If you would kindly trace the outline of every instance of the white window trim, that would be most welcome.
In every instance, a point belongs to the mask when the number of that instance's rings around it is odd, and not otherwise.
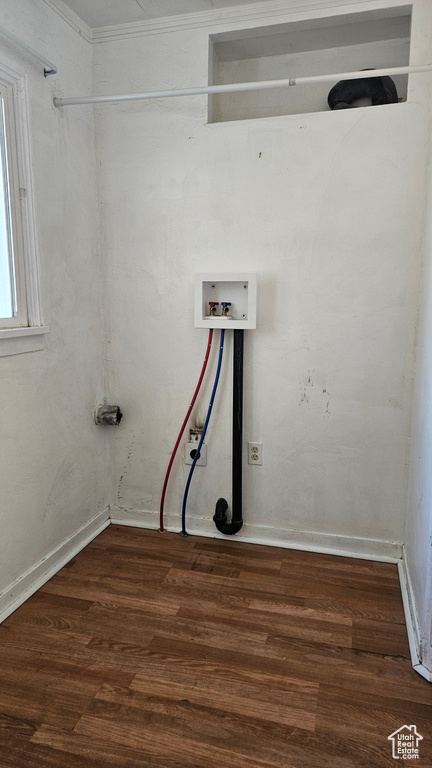
[[[27,326],[0,328],[0,356],[10,355],[39,350],[44,348],[45,338],[50,329],[42,323],[40,296],[39,259],[34,203],[34,187],[31,157],[30,132],[28,108],[27,82],[26,77],[0,62],[0,80],[13,87],[17,152],[17,165],[22,231],[22,266],[24,273],[25,290],[27,309]]]

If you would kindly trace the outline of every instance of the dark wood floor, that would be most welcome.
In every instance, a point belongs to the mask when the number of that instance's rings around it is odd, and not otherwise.
[[[422,737],[419,760],[408,761],[424,768],[432,767],[432,687],[411,669],[396,565],[245,544],[231,539],[222,541],[111,526],[0,626],[0,768],[358,768],[383,768],[396,765],[387,736],[403,725],[415,724]]]

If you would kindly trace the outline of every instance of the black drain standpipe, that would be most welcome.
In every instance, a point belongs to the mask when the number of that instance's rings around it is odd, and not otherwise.
[[[228,502],[223,498],[218,499],[213,519],[218,530],[222,533],[228,535],[236,534],[241,528],[243,524],[242,513],[242,459],[243,441],[242,436],[243,428],[243,367],[244,345],[244,329],[234,329],[233,372],[233,412],[232,435],[232,517],[230,522],[227,521]]]

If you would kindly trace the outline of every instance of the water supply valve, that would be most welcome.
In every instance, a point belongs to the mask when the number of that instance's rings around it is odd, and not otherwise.
[[[216,308],[219,304],[219,302],[211,301],[209,302],[210,310],[210,314],[211,316],[215,316],[216,314]]]
[[[226,318],[230,317],[229,313],[229,309],[231,306],[231,302],[221,302],[222,310],[222,317],[226,317]]]

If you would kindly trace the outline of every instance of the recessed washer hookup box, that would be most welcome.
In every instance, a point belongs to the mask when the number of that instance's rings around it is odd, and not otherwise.
[[[255,329],[257,312],[257,276],[253,273],[203,273],[195,275],[195,301],[194,326],[198,328]]]

